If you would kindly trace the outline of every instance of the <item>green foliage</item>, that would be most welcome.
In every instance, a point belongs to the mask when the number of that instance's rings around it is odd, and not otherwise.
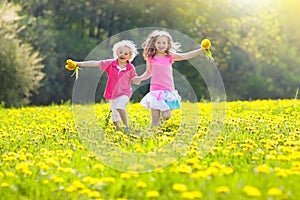
[[[29,103],[29,97],[37,90],[40,85],[40,80],[45,76],[40,70],[44,67],[40,63],[41,59],[36,51],[34,53],[32,46],[30,44],[22,42],[17,35],[18,31],[16,21],[21,18],[15,13],[21,8],[5,2],[0,3],[0,4],[0,50],[0,67],[1,71],[0,76],[0,101],[4,101],[6,106],[20,106]]]
[[[212,41],[212,51],[217,65],[224,79],[228,99],[289,98],[293,96],[295,90],[300,84],[299,78],[300,74],[299,67],[300,61],[298,57],[300,44],[297,40],[299,33],[297,5],[299,4],[296,0],[280,1],[263,0],[258,3],[254,1],[224,0],[199,1],[187,0],[183,3],[179,0],[168,1],[164,0],[158,1],[150,0],[146,1],[132,0],[113,1],[97,0],[86,1],[82,0],[51,1],[47,0],[13,0],[13,2],[20,4],[22,8],[20,12],[24,18],[19,20],[22,31],[17,34],[33,46],[34,50],[39,51],[43,58],[42,64],[46,66],[42,71],[47,75],[42,81],[42,86],[37,94],[31,97],[31,104],[49,104],[53,102],[58,103],[69,100],[71,96],[74,79],[70,78],[70,73],[64,69],[65,59],[83,60],[94,47],[109,37],[130,29],[144,27],[163,27],[179,31],[199,42],[205,37]],[[174,65],[175,69],[184,75],[192,84],[196,91],[198,98],[210,99],[205,85],[202,79],[187,62],[180,62],[180,66]],[[137,96],[142,96],[148,88],[141,88]],[[99,83],[99,92],[104,90],[104,83]],[[182,44],[184,51],[190,51],[189,47]],[[97,101],[102,98],[102,94],[97,94]]]

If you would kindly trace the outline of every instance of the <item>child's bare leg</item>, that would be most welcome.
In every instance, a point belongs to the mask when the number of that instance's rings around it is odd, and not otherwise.
[[[151,110],[152,120],[152,126],[159,126],[160,124],[160,113],[161,111],[157,109],[153,109]]]
[[[126,111],[122,109],[117,109],[117,111],[118,111],[121,118],[126,128],[127,126],[128,128],[128,123],[127,118]]]
[[[116,130],[120,130],[120,121],[114,121],[113,123],[116,128]]]
[[[165,121],[166,120],[170,119],[172,114],[172,110],[168,109],[170,110],[162,111],[162,117]]]

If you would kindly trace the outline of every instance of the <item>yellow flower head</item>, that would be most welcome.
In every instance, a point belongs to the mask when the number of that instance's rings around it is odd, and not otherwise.
[[[206,56],[208,60],[213,62],[214,60],[212,56],[212,54],[210,50],[208,49],[211,47],[211,43],[210,40],[207,39],[203,39],[201,42],[201,46],[206,52]]]
[[[68,59],[66,62],[65,68],[69,70],[74,70],[79,66],[75,63],[77,62],[72,61],[74,60]]]
[[[206,39],[203,39],[201,43],[201,47],[206,50],[208,50],[210,48],[211,44],[210,40]]]
[[[243,192],[245,192],[247,196],[257,197],[261,196],[261,192],[255,187],[251,186],[244,186],[243,188]]]
[[[80,69],[76,62],[72,61],[74,60],[68,59],[66,62],[65,68],[69,70],[73,70],[75,72],[70,76],[73,76],[75,74],[77,80],[78,76],[78,70]]]
[[[280,188],[278,188],[272,187],[274,188],[270,188],[267,193],[269,197],[270,196],[282,196],[283,194],[283,193]]]
[[[149,190],[148,192],[147,190],[146,197],[151,198],[155,198],[160,196],[158,195],[160,195],[158,191],[154,190]]]
[[[172,188],[174,190],[178,192],[184,192],[188,190],[187,186],[183,184],[182,184],[177,183],[173,185]]]

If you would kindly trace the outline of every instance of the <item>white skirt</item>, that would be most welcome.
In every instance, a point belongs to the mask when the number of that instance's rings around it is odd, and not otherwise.
[[[180,108],[180,104],[181,98],[177,90],[171,91],[157,90],[155,91],[151,91],[144,96],[140,103],[147,109],[157,109],[162,111],[178,109]]]

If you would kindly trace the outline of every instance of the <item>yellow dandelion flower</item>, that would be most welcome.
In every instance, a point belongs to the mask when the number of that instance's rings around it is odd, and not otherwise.
[[[187,186],[183,184],[182,184],[177,183],[173,185],[172,188],[174,191],[180,192],[184,192],[188,190]]]
[[[230,188],[227,186],[220,186],[216,188],[216,192],[219,193],[230,193]]]
[[[192,167],[187,165],[181,164],[177,169],[176,171],[179,173],[183,173],[190,174],[192,171]]]
[[[146,185],[148,184],[142,181],[138,181],[136,184],[137,187],[140,188],[147,188],[148,185]]]
[[[82,179],[84,183],[88,183],[92,182],[93,178],[94,177],[88,176],[87,176]]]
[[[102,177],[100,180],[100,181],[110,183],[114,183],[115,182],[115,178],[113,177]]]
[[[275,155],[271,155],[269,154],[267,155],[266,156],[266,160],[276,160],[276,156]]]
[[[188,159],[185,161],[189,164],[194,165],[199,163],[199,159],[196,157]]]
[[[154,170],[154,172],[159,173],[163,173],[164,171],[164,169],[162,168],[158,168]]]
[[[47,165],[57,167],[58,165],[57,161],[56,160],[52,158],[50,158],[46,159],[46,162],[45,162]]]
[[[24,154],[20,154],[18,157],[19,160],[22,161],[26,161],[27,159],[27,158]]]
[[[203,196],[201,192],[199,191],[191,191],[191,192],[196,199],[202,198]]]
[[[233,153],[233,156],[238,157],[242,157],[243,155],[243,153],[241,152],[237,152]]]
[[[65,192],[70,192],[68,193],[76,191],[78,189],[72,185],[70,186],[66,188],[65,187]]]
[[[27,169],[22,172],[22,173],[28,176],[32,175],[32,171],[31,171],[28,169]]]
[[[79,194],[86,195],[87,195],[92,192],[90,189],[86,188],[81,190],[80,189]]]
[[[219,169],[215,167],[210,167],[204,172],[209,176],[214,176],[218,174],[219,173]]]
[[[73,71],[75,72],[71,75],[72,77],[75,73],[76,79],[78,78],[78,74],[79,66],[77,64],[77,63],[70,59],[69,58],[66,62],[65,68],[69,70]]]
[[[183,192],[182,194],[181,192],[181,197],[184,199],[195,199],[195,198],[192,192]]]
[[[160,195],[158,191],[154,190],[149,190],[151,191],[147,191],[146,196],[146,197],[151,198],[155,198],[160,196],[158,195]]]
[[[277,168],[278,169],[273,171],[275,171],[275,175],[278,177],[284,178],[288,176],[287,170],[283,169]]]
[[[64,178],[56,176],[57,175],[54,175],[50,178],[54,181],[52,182],[59,183],[63,183],[64,182]]]
[[[185,191],[187,192],[182,192],[181,195],[182,198],[185,199],[199,199],[203,197],[202,193],[198,191],[193,191],[189,192]]]
[[[121,179],[130,179],[132,176],[128,173],[121,173],[120,176]]]
[[[234,168],[226,166],[222,166],[220,169],[223,174],[228,175],[234,173]]]
[[[103,170],[104,172],[105,166],[99,163],[95,165],[94,166],[93,168],[97,170],[102,172]]]
[[[70,160],[66,158],[63,158],[59,161],[63,164],[69,164],[70,162]]]
[[[5,182],[2,182],[0,186],[3,187],[9,187],[9,183]]]
[[[257,172],[262,173],[269,173],[270,171],[270,166],[269,166],[265,164],[261,165],[260,165],[255,168]]]
[[[9,177],[15,177],[15,173],[8,171],[7,173],[6,171],[6,176]]]
[[[190,178],[196,178],[194,179],[201,178],[205,178],[209,176],[205,171],[199,171],[192,173],[190,176]]]
[[[282,155],[278,155],[277,158],[278,160],[283,161],[290,161],[290,158],[288,156]]]
[[[72,168],[63,168],[63,170],[62,171],[66,173],[75,173],[76,171]]]
[[[261,196],[261,192],[255,187],[251,186],[244,186],[246,187],[242,187],[244,188],[242,189],[244,193],[248,196],[255,197],[259,197]]]
[[[218,162],[214,162],[210,163],[210,165],[211,167],[215,167],[220,168],[221,166],[222,165]]]
[[[91,198],[97,198],[101,197],[101,194],[97,191],[91,191],[87,193],[87,196]]]
[[[297,170],[298,171],[299,170],[300,172],[300,162],[299,161],[296,161],[292,162],[291,170],[292,169],[293,170]]]
[[[81,181],[77,180],[75,180],[72,182],[72,186],[77,187],[75,188],[81,189],[86,187],[85,184],[84,185]]]
[[[213,61],[213,58],[211,52],[209,48],[211,47],[211,43],[210,40],[206,39],[203,39],[201,42],[201,46],[206,52],[206,56],[209,60]]]
[[[270,188],[267,193],[268,196],[279,197],[277,196],[282,196],[283,194],[282,190],[279,188],[272,187],[274,188]]]
[[[206,39],[203,39],[201,42],[201,47],[206,50],[210,48],[211,47],[211,43],[210,40]]]

